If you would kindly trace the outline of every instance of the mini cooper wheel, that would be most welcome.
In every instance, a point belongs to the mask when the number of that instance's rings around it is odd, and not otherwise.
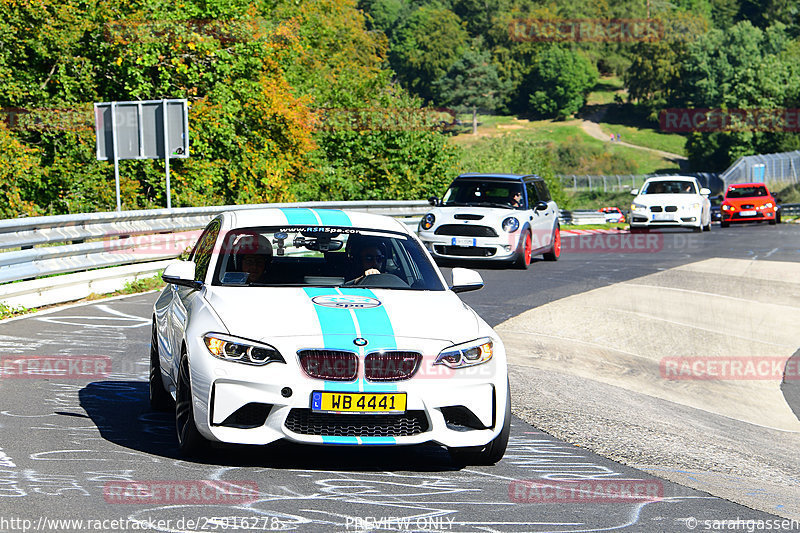
[[[164,387],[161,373],[158,346],[158,340],[155,320],[154,318],[152,327],[150,355],[149,376],[149,402],[152,409],[158,411],[165,411],[172,407],[172,398]]]
[[[460,465],[492,465],[501,460],[505,453],[508,444],[510,433],[511,407],[511,402],[510,385],[507,385],[507,396],[504,421],[501,433],[485,446],[471,447],[463,447],[447,448],[453,461]]]
[[[557,224],[553,236],[553,245],[550,251],[543,254],[544,260],[549,261],[557,261],[561,254],[562,244],[561,246],[560,228]]]
[[[181,358],[178,375],[178,382],[176,392],[176,425],[179,451],[182,455],[190,457],[196,456],[206,450],[208,443],[199,432],[195,424],[189,367],[188,356],[184,353]]]
[[[531,234],[529,231],[525,231],[525,237],[521,252],[520,250],[514,263],[514,266],[520,269],[527,269],[531,263],[532,241]]]

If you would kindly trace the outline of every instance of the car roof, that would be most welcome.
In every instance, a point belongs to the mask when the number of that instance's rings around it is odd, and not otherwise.
[[[455,180],[461,179],[476,178],[505,180],[524,181],[541,180],[542,178],[536,175],[530,174],[523,175],[521,174],[493,173],[465,173],[456,177]]]
[[[656,181],[677,181],[681,180],[685,181],[689,180],[690,181],[698,181],[696,177],[691,176],[673,175],[668,176],[659,176],[651,177],[646,180],[647,182]]]
[[[752,187],[755,187],[760,186],[766,188],[767,188],[766,184],[762,182],[752,182],[750,183],[738,183],[729,185],[728,188]]]
[[[410,233],[408,226],[393,217],[362,212],[333,209],[295,208],[259,208],[234,210],[222,213],[228,220],[230,229],[236,228],[266,226],[326,226],[357,227],[406,233]]]

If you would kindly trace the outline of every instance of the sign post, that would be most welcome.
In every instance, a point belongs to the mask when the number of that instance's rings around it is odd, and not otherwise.
[[[115,180],[117,211],[121,209],[118,161],[122,159],[165,159],[165,164],[167,208],[171,208],[171,192],[169,158],[189,158],[188,113],[188,104],[186,99],[164,99],[160,100],[94,103],[98,161],[113,159]]]

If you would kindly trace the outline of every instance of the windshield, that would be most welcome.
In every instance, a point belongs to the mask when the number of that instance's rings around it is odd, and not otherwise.
[[[231,286],[292,286],[353,287],[419,290],[445,290],[434,267],[419,244],[408,235],[360,228],[328,226],[244,227],[230,231],[220,240],[221,248],[212,285]]]
[[[698,194],[697,190],[694,183],[690,181],[680,180],[676,180],[672,181],[655,181],[647,183],[642,190],[640,194]]]
[[[764,197],[769,196],[764,186],[755,186],[753,187],[741,187],[731,188],[727,190],[726,198],[737,198],[760,197]]]
[[[442,206],[455,206],[464,205],[490,207],[525,209],[525,204],[522,182],[506,182],[487,180],[467,180],[461,179],[453,182],[445,194],[442,201]]]

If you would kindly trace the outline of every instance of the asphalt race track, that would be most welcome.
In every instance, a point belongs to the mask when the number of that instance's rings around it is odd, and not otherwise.
[[[263,447],[223,447],[202,461],[184,461],[177,456],[173,417],[148,409],[147,384],[150,315],[155,295],[151,293],[64,308],[0,323],[1,356],[83,356],[111,372],[91,378],[0,377],[0,531],[495,531],[568,532],[607,531],[668,532],[724,530],[722,521],[729,521],[727,530],[753,531],[760,522],[762,529],[800,531],[800,524],[787,522],[779,508],[770,514],[661,479],[557,439],[515,417],[506,458],[493,467],[457,467],[444,450],[433,446],[392,449],[328,448],[282,444]],[[612,241],[582,249],[575,243],[567,246],[560,262],[536,261],[527,271],[480,267],[486,285],[483,290],[464,294],[462,298],[494,326],[529,310],[578,294],[713,257],[794,262],[800,261],[800,225],[767,226],[762,224],[696,234],[677,232],[666,235],[654,249],[618,250]],[[59,524],[59,519],[84,521]]]

